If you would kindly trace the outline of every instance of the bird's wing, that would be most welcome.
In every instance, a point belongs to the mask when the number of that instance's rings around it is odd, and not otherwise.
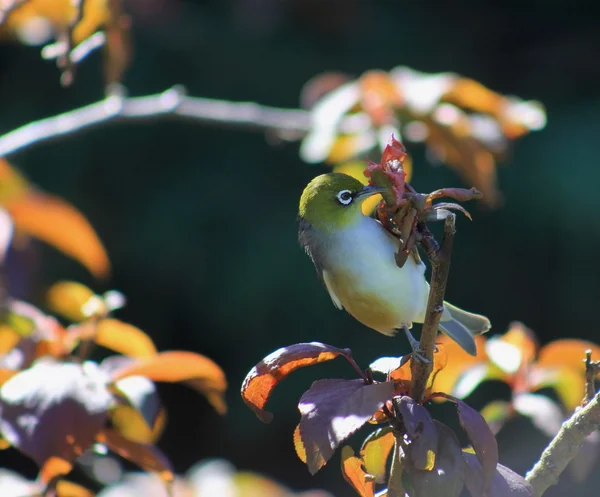
[[[320,246],[312,235],[312,226],[306,221],[300,218],[299,225],[298,239],[300,244],[305,250],[307,254],[311,259],[315,267],[318,277],[328,292],[336,308],[343,309],[343,306],[339,298],[335,293],[332,288],[331,282],[327,272],[322,265],[323,257],[319,255]]]

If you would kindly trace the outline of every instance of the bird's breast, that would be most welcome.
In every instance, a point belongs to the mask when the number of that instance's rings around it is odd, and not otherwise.
[[[327,272],[327,282],[346,310],[358,320],[369,327],[386,334],[392,334],[393,330],[405,325],[410,326],[425,310],[428,292],[428,285],[424,276],[425,266],[410,257],[402,268],[398,268],[395,261],[395,253],[398,247],[398,241],[393,237],[378,223],[371,218],[363,217],[360,223],[334,236],[329,240],[325,268]]]

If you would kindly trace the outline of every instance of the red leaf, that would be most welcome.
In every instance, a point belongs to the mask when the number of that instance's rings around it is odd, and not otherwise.
[[[477,457],[469,453],[463,452],[463,456],[468,466],[466,477],[465,485],[472,497],[534,497],[535,493],[529,483],[522,477],[499,463],[492,473],[487,492],[483,491],[484,485],[483,470]]]
[[[438,432],[428,411],[408,396],[403,396],[395,400],[398,412],[402,417],[410,443],[408,455],[414,467],[420,470],[431,470],[435,464],[438,441]]]
[[[363,380],[324,379],[314,382],[310,389],[301,397],[298,407],[302,416],[300,423],[300,434],[307,456],[307,463],[310,473],[314,474],[329,460],[337,446],[361,427],[393,396],[393,382],[365,384]]]
[[[272,414],[264,409],[273,388],[290,374],[297,369],[333,359],[341,355],[349,359],[352,353],[347,349],[340,349],[317,342],[301,343],[281,348],[270,354],[255,366],[247,375],[243,383],[241,391],[242,399],[256,414],[265,423],[272,421]]]
[[[361,459],[355,456],[351,446],[345,446],[342,448],[341,459],[342,473],[347,482],[352,486],[361,497],[374,497],[375,482],[369,479],[369,475],[364,471]]]
[[[140,358],[116,370],[111,378],[115,381],[123,378],[136,375],[144,376],[153,381],[164,382],[183,382],[206,396],[207,399],[219,413],[223,414],[227,411],[223,395],[227,386],[224,373],[218,365],[206,357],[195,353],[184,351],[166,351],[147,358]]]

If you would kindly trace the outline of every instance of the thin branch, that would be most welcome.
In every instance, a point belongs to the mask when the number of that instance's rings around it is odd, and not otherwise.
[[[446,218],[444,228],[444,236],[441,247],[435,254],[435,258],[430,253],[430,259],[432,266],[432,273],[426,314],[420,337],[420,348],[419,352],[426,360],[424,362],[416,353],[411,361],[411,373],[412,377],[411,388],[411,397],[419,402],[423,399],[433,367],[433,356],[440,319],[444,309],[443,305],[451,261],[451,255],[455,231],[455,217],[452,213]]]
[[[596,392],[595,378],[600,370],[600,361],[591,361],[592,350],[586,350],[585,369],[585,375],[586,379],[585,384],[585,395],[583,401],[583,405],[587,405],[594,396]]]
[[[161,93],[152,95],[128,98],[121,87],[115,86],[104,100],[70,111],[27,124],[0,136],[0,157],[4,157],[36,144],[49,142],[110,123],[156,120],[167,117],[187,119],[202,124],[263,131],[268,130],[276,130],[280,136],[289,136],[293,139],[298,139],[304,136],[312,127],[311,113],[307,110],[270,107],[251,102],[236,102],[188,96],[182,86],[176,86]],[[340,131],[345,133],[358,132],[368,126],[368,118],[364,113],[346,117],[340,125]]]
[[[540,459],[525,477],[533,488],[536,497],[541,497],[548,488],[557,483],[559,477],[568,464],[579,451],[586,437],[600,427],[600,394],[596,394],[586,406],[577,410],[570,419],[564,422],[559,432],[544,451]]]

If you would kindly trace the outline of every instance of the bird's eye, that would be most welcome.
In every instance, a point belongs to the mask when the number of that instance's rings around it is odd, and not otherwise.
[[[337,200],[343,205],[349,205],[352,201],[353,199],[352,194],[350,190],[341,190],[336,196]]]

